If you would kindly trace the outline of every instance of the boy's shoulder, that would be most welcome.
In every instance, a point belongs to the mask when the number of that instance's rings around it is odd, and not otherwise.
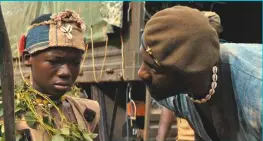
[[[86,107],[85,108],[93,109],[94,111],[98,111],[98,112],[100,111],[100,107],[98,102],[97,101],[85,98],[70,96],[65,96],[66,99],[70,102],[74,103],[74,104],[79,106],[80,108],[84,107],[82,108]]]
[[[97,101],[85,98],[83,98],[71,96],[66,95],[65,98],[70,104],[73,110],[75,117],[80,120],[77,121],[79,121],[84,118],[88,123],[91,131],[94,131],[99,121],[100,117],[100,107],[98,102]]]

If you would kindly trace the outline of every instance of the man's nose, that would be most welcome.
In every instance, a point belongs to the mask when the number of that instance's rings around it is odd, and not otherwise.
[[[71,72],[68,64],[65,64],[61,65],[61,66],[58,71],[57,75],[62,78],[67,78],[71,77]]]
[[[147,80],[151,79],[151,74],[150,74],[148,70],[147,72],[147,70],[143,64],[142,64],[138,71],[138,76],[142,79]]]

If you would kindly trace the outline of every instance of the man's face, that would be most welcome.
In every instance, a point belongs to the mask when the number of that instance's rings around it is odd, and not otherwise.
[[[72,48],[68,48],[62,47],[64,48],[50,48],[32,55],[25,57],[25,63],[26,65],[31,67],[32,73],[33,83],[33,87],[37,90],[45,94],[48,94],[54,96],[60,96],[64,94],[68,91],[69,91],[71,87],[74,83],[79,73],[80,65],[80,64],[82,57],[83,52],[77,49]]]
[[[185,89],[185,84],[183,80],[183,76],[180,74],[171,70],[165,68],[161,66],[156,65],[153,60],[143,47],[141,47],[140,50],[140,54],[143,61],[141,66],[138,72],[139,77],[144,81],[151,95],[157,100],[158,100],[172,96],[182,93]]]

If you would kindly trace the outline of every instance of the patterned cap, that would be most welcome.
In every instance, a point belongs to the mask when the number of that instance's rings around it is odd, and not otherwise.
[[[64,12],[61,12],[57,14],[52,14],[49,20],[34,24],[33,24],[29,26],[27,34],[22,36],[20,40],[19,49],[20,54],[22,54],[24,50],[31,54],[36,52],[42,50],[52,47],[70,47],[82,50],[85,51],[84,33],[86,29],[86,26],[84,20],[80,18],[79,14],[76,13],[69,10],[65,10]]]

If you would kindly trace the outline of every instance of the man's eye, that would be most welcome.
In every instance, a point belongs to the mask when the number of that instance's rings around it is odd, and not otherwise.
[[[149,63],[144,61],[144,62],[146,65],[147,66],[151,69],[154,69],[154,66],[153,65]]]
[[[162,68],[146,62],[143,62],[147,65],[145,66],[149,66],[148,67],[151,71],[155,73],[160,73],[158,74],[163,73],[164,73],[163,69]]]

